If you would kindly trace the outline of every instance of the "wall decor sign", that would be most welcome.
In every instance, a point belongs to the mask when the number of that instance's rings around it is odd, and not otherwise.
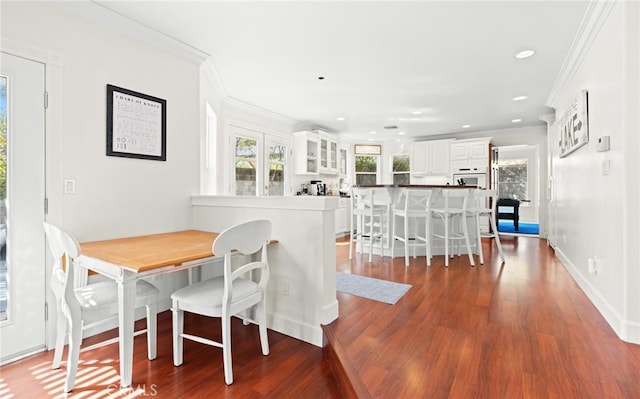
[[[166,100],[107,84],[107,156],[112,156],[166,161]]]
[[[359,155],[380,155],[381,153],[381,145],[357,144],[354,147],[354,154]]]
[[[589,138],[588,125],[588,94],[586,90],[582,90],[580,94],[571,105],[559,122],[559,131],[560,137],[558,142],[560,150],[560,157],[565,157],[584,145],[588,143]]]

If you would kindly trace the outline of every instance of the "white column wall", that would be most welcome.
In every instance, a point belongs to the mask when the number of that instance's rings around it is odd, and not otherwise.
[[[201,230],[219,231],[241,222],[253,219],[267,219],[273,222],[272,238],[279,242],[269,247],[270,278],[267,295],[268,328],[321,347],[323,339],[321,325],[330,323],[338,317],[338,304],[336,294],[335,210],[338,204],[338,197],[318,197],[304,196],[272,197],[203,196],[192,198],[192,228]],[[289,294],[283,294],[282,286],[284,280],[288,281]]]

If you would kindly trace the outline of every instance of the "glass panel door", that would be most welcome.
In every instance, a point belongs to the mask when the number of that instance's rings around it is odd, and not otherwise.
[[[235,195],[248,195],[253,196],[258,195],[258,176],[257,169],[259,166],[258,161],[259,147],[259,143],[257,139],[247,137],[235,136],[235,160],[234,164],[235,178]]]
[[[266,165],[266,170],[268,171],[267,184],[267,195],[272,196],[281,196],[285,195],[286,180],[287,148],[285,145],[274,143],[269,143],[268,148],[268,156],[266,158],[268,165]]]
[[[42,223],[44,219],[45,179],[45,155],[44,64],[0,52],[1,79],[0,86],[0,255],[0,309],[0,365],[45,348],[45,251],[46,247]]]

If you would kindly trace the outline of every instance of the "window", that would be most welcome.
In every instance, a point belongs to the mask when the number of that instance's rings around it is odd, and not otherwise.
[[[230,126],[233,160],[232,183],[230,187],[231,194],[249,196],[280,196],[291,193],[291,189],[287,169],[287,163],[289,151],[289,143],[286,139],[235,126]]]
[[[269,164],[268,171],[268,195],[272,196],[277,194],[281,196],[285,194],[285,177],[286,155],[286,146],[278,144],[270,143],[269,146],[269,153],[268,160]]]
[[[245,137],[235,137],[235,160],[234,164],[235,176],[235,195],[257,195],[258,179],[257,171],[258,153],[258,140]]]
[[[217,173],[217,142],[218,138],[217,131],[217,115],[208,103],[206,105],[206,123],[205,136],[203,140],[203,148],[201,152],[202,156],[201,171],[201,188],[200,190],[202,195],[215,195],[217,191],[218,178]]]
[[[373,185],[377,184],[378,156],[366,156],[356,155],[355,158],[356,185],[360,186],[369,185]]]
[[[498,186],[498,193],[501,198],[509,198],[521,200],[525,200],[529,199],[528,192],[528,159],[511,159],[509,160],[501,160],[498,164],[499,179]]]
[[[393,185],[406,185],[410,184],[410,154],[398,154],[392,156],[392,163]]]

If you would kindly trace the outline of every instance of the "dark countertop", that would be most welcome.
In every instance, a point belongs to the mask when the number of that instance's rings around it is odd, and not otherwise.
[[[474,189],[478,187],[474,185],[466,185],[462,186],[456,185],[363,185],[361,186],[352,186],[359,188],[435,188],[458,189]]]

